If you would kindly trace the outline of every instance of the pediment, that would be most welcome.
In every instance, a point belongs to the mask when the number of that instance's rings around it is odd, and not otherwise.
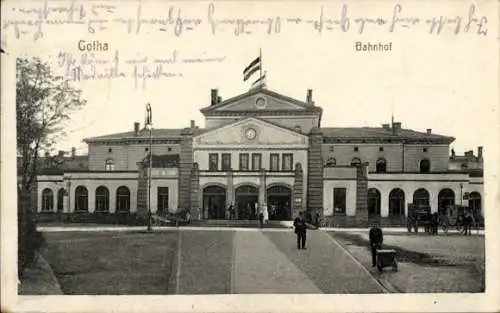
[[[211,130],[199,135],[194,138],[194,146],[222,146],[226,145],[231,146],[274,146],[278,145],[289,146],[294,145],[303,146],[308,144],[308,137],[293,130],[282,127],[255,117],[251,117]]]
[[[277,111],[314,111],[320,109],[311,104],[288,97],[266,89],[257,89],[226,100],[216,105],[207,107],[201,110],[204,113],[243,112],[254,112]]]

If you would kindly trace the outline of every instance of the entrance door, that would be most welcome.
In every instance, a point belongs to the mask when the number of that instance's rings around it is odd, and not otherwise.
[[[235,191],[236,200],[236,204],[238,212],[238,219],[242,219],[246,220],[251,219],[256,219],[256,206],[258,202],[258,188],[248,185],[238,187]]]
[[[208,219],[226,219],[226,189],[222,187],[218,186],[208,186],[203,189],[203,206],[204,210],[207,210],[208,214]]]
[[[269,220],[291,220],[291,196],[292,194],[291,189],[285,186],[274,186],[267,189],[267,204],[269,212]]]

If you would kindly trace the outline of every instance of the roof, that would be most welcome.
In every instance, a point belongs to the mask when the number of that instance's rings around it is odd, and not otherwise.
[[[88,143],[94,141],[119,140],[129,139],[133,140],[134,139],[145,139],[149,138],[149,130],[143,129],[137,134],[133,131],[118,133],[111,134],[94,137],[86,138],[83,141]],[[153,129],[152,134],[152,138],[173,139],[180,139],[185,128],[183,129]],[[197,132],[204,130],[198,128]]]
[[[218,109],[227,105],[245,98],[250,97],[256,94],[261,93],[302,107],[301,111],[307,111],[322,112],[322,108],[310,104],[303,101],[286,96],[274,91],[262,87],[260,88],[254,88],[246,92],[222,101],[222,102],[214,105],[210,105],[200,109],[200,112],[205,113]]]
[[[324,137],[348,139],[378,138],[385,139],[390,139],[394,138],[399,139],[414,139],[437,140],[451,142],[455,140],[455,138],[436,134],[429,134],[426,132],[420,132],[408,129],[401,129],[394,133],[393,133],[392,129],[388,129],[381,127],[363,127],[341,128],[334,128],[328,127],[320,129]]]
[[[81,170],[88,170],[89,159],[88,155],[78,155],[74,157],[64,157],[62,158],[56,155],[47,158],[45,157],[39,157],[38,160],[38,166],[37,166],[39,174],[43,174],[48,173],[64,171]],[[18,156],[17,165],[18,173],[21,174],[22,172],[22,158]]]

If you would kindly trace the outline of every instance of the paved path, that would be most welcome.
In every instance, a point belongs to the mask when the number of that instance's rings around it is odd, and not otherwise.
[[[180,233],[181,243],[180,250],[180,268],[177,264],[177,294],[225,294],[234,293],[238,294],[259,293],[269,294],[306,293],[382,293],[386,291],[366,269],[332,238],[326,232],[316,231],[308,231],[308,250],[300,250],[296,249],[296,238],[294,232],[226,231],[209,230],[211,231],[184,231]]]
[[[277,248],[263,233],[259,232],[252,233],[248,232],[235,232],[233,248],[234,249],[232,279],[232,293],[279,293],[283,294],[288,293],[321,293],[321,290],[299,269],[288,259],[286,255]]]

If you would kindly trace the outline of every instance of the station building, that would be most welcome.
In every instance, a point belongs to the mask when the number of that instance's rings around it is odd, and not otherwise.
[[[203,128],[192,122],[184,129],[152,129],[151,209],[154,214],[186,208],[197,210],[194,218],[211,219],[225,219],[228,206],[233,203],[237,219],[254,219],[258,208],[267,207],[273,220],[291,220],[302,210],[313,210],[347,224],[374,218],[396,224],[404,221],[409,203],[430,206],[433,212],[448,204],[464,204],[483,214],[481,203],[483,196],[482,146],[476,157],[471,150],[463,156],[450,155],[450,145],[455,138],[433,133],[430,128],[422,132],[406,129],[398,122],[372,127],[342,128],[322,127],[322,108],[314,103],[312,90],[307,90],[304,100],[294,99],[261,87],[222,101],[217,89],[211,90],[210,104],[200,110],[206,120]],[[62,212],[71,214],[80,212],[143,213],[147,211],[148,192],[150,132],[136,122],[131,131],[84,139],[88,147],[88,156],[60,155],[56,166],[50,166],[37,177],[37,212]]]

